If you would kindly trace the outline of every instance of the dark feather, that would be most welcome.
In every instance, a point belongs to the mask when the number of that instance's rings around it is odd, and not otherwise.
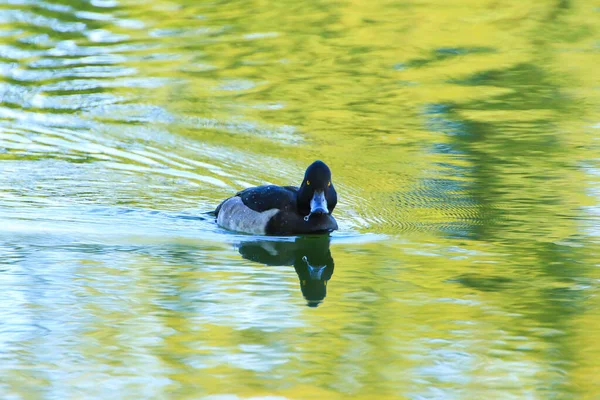
[[[296,198],[297,188],[290,186],[283,187],[272,185],[268,185],[266,186],[252,187],[239,192],[236,195],[240,197],[245,205],[254,211],[261,212],[268,210],[275,209],[292,212],[296,212]]]

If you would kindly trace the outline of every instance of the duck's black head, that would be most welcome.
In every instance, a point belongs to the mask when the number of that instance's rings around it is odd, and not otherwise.
[[[314,161],[307,169],[302,183],[299,190],[297,200],[297,205],[299,213],[304,216],[313,215],[318,215],[331,214],[337,203],[337,195],[331,177],[331,172],[328,166],[323,161]]]

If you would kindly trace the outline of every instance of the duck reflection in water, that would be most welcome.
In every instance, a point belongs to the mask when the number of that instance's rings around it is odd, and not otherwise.
[[[301,291],[309,307],[317,307],[326,297],[327,284],[333,273],[334,263],[330,250],[330,237],[326,234],[316,236],[304,236],[296,238],[294,242],[285,241],[259,240],[239,243],[238,251],[245,259],[271,266],[293,265],[299,278]]]

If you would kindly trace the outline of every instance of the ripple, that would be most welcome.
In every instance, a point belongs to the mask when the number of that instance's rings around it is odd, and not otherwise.
[[[58,68],[76,65],[90,65],[101,64],[103,65],[118,64],[126,61],[126,57],[114,54],[102,54],[98,55],[86,56],[74,59],[48,58],[42,58],[34,61],[28,64],[28,67],[36,69],[43,68]]]
[[[27,11],[19,10],[13,10],[9,9],[7,10],[3,10],[0,14],[0,24],[21,23],[31,24],[40,27],[48,28],[56,32],[64,33],[73,32],[83,32],[86,28],[86,24],[81,22],[66,22],[55,18],[47,17]],[[64,11],[62,10],[51,10],[54,11]]]
[[[137,71],[135,68],[129,67],[116,66],[112,67],[108,66],[84,66],[67,69],[37,70],[17,69],[13,69],[7,77],[19,81],[37,82],[67,78],[106,78],[121,77],[131,75],[135,75]]]
[[[32,98],[30,106],[45,109],[76,110],[80,110],[88,108],[99,107],[106,105],[124,102],[126,99],[122,97],[117,97],[111,94],[94,94],[78,95],[76,94],[64,96],[50,96],[38,94]]]

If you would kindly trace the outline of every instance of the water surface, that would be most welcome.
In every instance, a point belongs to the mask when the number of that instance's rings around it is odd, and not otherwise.
[[[277,398],[282,399],[475,399],[486,398],[575,399],[600,397],[599,196],[600,62],[599,5],[588,1],[393,1],[155,1],[107,0],[73,1],[0,0],[0,399],[148,398],[213,399]],[[335,212],[341,229],[330,237],[264,238],[225,232],[206,213],[237,190],[260,184],[299,184],[305,167],[317,158],[330,164],[340,199]]]

